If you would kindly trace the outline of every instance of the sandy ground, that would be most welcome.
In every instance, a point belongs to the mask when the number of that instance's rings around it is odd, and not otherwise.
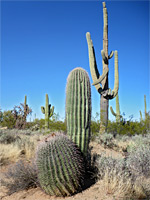
[[[0,193],[0,199],[5,200],[47,200],[89,200],[119,200],[115,198],[114,198],[112,194],[107,194],[106,190],[103,185],[102,181],[99,181],[89,187],[83,191],[73,196],[62,198],[64,197],[52,197],[48,195],[47,195],[39,188],[33,188],[28,190],[24,190],[19,192],[17,192],[9,196],[6,196],[4,188],[1,188]],[[94,142],[92,142],[92,153],[96,153],[99,154],[103,152],[104,154],[105,152],[107,156],[111,156],[116,158],[118,157],[122,157],[122,154],[113,150],[106,149]],[[5,168],[1,168],[1,172],[4,171]]]

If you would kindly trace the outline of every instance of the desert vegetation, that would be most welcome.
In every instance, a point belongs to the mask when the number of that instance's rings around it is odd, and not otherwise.
[[[96,117],[91,117],[92,106],[91,103],[91,85],[89,76],[86,70],[80,67],[73,69],[69,74],[67,79],[66,92],[65,121],[58,120],[58,116],[54,111],[54,107],[49,102],[49,97],[46,93],[45,106],[41,106],[41,112],[45,115],[45,119],[35,119],[31,122],[27,122],[27,117],[32,113],[32,109],[28,105],[26,95],[24,102],[10,110],[4,111],[0,110],[0,163],[1,169],[0,173],[1,177],[1,198],[5,200],[10,199],[12,195],[25,191],[33,190],[39,188],[50,199],[54,197],[54,199],[74,199],[78,200],[95,199],[103,200],[118,199],[129,200],[150,199],[150,114],[146,108],[146,96],[144,96],[145,112],[145,117],[140,113],[141,117],[139,121],[133,121],[132,117],[128,120],[120,113],[118,92],[119,86],[118,57],[118,51],[112,52],[108,55],[108,27],[107,10],[105,2],[103,2],[104,28],[102,57],[103,69],[103,73],[100,77],[96,64],[94,49],[92,41],[89,32],[86,34],[89,52],[90,69],[93,81],[98,92],[101,96],[100,113],[96,113]],[[112,58],[115,53],[115,81],[113,90],[110,89],[108,83],[108,60]],[[111,112],[116,117],[115,121],[109,121],[108,116],[109,100],[116,98],[116,113],[111,107]],[[94,190],[91,194],[87,192]],[[92,188],[96,185],[96,190]],[[23,196],[22,199],[29,198]],[[37,199],[42,199],[39,195]],[[86,191],[88,194],[85,198]],[[100,120],[96,118],[100,116]]]
[[[95,120],[91,121],[91,141],[89,145],[91,156],[90,170],[92,175],[88,178],[94,181],[91,183],[97,184],[100,180],[103,185],[105,193],[111,195],[116,198],[131,199],[150,199],[150,126],[149,114],[147,113],[147,119],[138,122],[130,120],[130,123],[119,124],[118,122],[113,122],[109,121],[108,128],[108,132],[100,135],[99,132],[99,120]],[[35,121],[26,123],[26,128],[21,130],[15,128],[0,130],[0,141],[1,145],[0,152],[1,178],[1,187],[5,189],[6,192],[4,196],[10,195],[16,192],[33,188],[41,187],[38,178],[38,173],[35,164],[35,153],[39,143],[49,136],[57,132],[57,136],[63,132],[66,132],[66,128],[65,122],[61,121],[50,120],[50,128],[45,130],[44,125],[45,124],[44,120],[40,120],[36,119]],[[1,128],[3,124],[3,119],[1,122]],[[88,175],[83,175],[83,177]]]

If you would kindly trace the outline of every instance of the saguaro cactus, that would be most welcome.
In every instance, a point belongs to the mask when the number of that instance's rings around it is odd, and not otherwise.
[[[51,104],[49,104],[49,101],[48,94],[46,94],[46,98],[45,107],[41,106],[41,110],[44,115],[45,113],[45,129],[48,129],[49,127],[49,118],[53,115],[54,111],[54,105],[51,109]]]
[[[90,134],[91,114],[91,89],[90,82],[88,74],[84,69],[80,68],[76,68],[70,72],[68,76],[66,90],[66,115],[67,129],[67,133],[72,141],[76,143],[79,147],[85,156],[87,155],[89,144],[90,138]]]
[[[145,121],[147,118],[147,108],[146,99],[146,95],[144,95],[144,107],[145,111],[144,109],[145,117]],[[140,112],[139,110],[140,114],[141,122],[143,119],[142,114],[141,110]]]
[[[24,106],[24,110],[23,121],[26,122],[26,119],[29,107],[28,108],[27,101],[27,96],[25,94]]]
[[[69,196],[74,193],[80,190],[81,188],[82,181],[84,176],[84,161],[82,155],[81,157],[81,153],[75,144],[64,135],[60,133],[53,133],[53,134],[49,136],[43,141],[39,144],[36,153],[36,157],[35,161],[38,174],[38,179],[41,187],[46,193],[50,195],[61,196]]]
[[[117,95],[119,86],[118,67],[118,53],[119,52],[115,51],[115,60],[114,58],[115,66],[115,76],[114,89],[112,90],[109,88],[108,77],[109,68],[108,67],[109,62],[108,62],[110,58],[112,58],[114,54],[112,50],[108,56],[108,17],[107,10],[105,2],[103,2],[103,50],[101,51],[103,68],[103,72],[101,76],[98,70],[96,61],[94,48],[93,43],[91,39],[90,33],[88,31],[86,34],[87,41],[88,45],[89,57],[89,61],[91,74],[93,81],[93,85],[95,85],[96,89],[101,96],[100,105],[100,131],[101,133],[105,132],[107,127],[108,121],[108,114],[109,100],[114,98]]]
[[[111,112],[116,118],[116,122],[120,122],[122,118],[122,115],[120,115],[119,100],[119,97],[117,93],[116,98],[116,114],[114,111],[112,107],[110,107]]]

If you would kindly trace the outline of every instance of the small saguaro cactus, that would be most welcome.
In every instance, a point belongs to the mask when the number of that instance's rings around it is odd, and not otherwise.
[[[116,98],[116,114],[114,111],[112,107],[110,107],[111,112],[116,118],[116,122],[120,122],[122,118],[122,115],[120,115],[119,100],[119,97],[117,93]]]
[[[144,110],[145,116],[145,121],[147,118],[147,108],[146,99],[146,95],[144,95],[144,106],[145,112]],[[141,122],[143,119],[142,114],[141,110],[140,112],[139,110],[140,114]]]
[[[91,74],[93,80],[93,84],[98,92],[101,96],[100,105],[100,133],[102,133],[106,131],[108,122],[108,114],[109,100],[115,98],[116,94],[117,96],[119,86],[118,67],[118,53],[119,52],[115,51],[115,60],[114,58],[115,66],[115,76],[114,89],[112,90],[109,88],[108,77],[109,68],[108,67],[109,62],[108,62],[113,56],[114,52],[112,50],[108,56],[108,17],[107,10],[105,2],[103,2],[103,50],[101,51],[103,68],[103,72],[101,76],[98,70],[96,61],[94,48],[92,40],[89,32],[86,33],[86,37],[88,46],[89,58],[89,62]]]
[[[27,101],[27,96],[25,94],[24,107],[24,115],[23,116],[25,122],[26,120],[26,119],[29,107],[28,108]]]
[[[68,137],[61,133],[52,133],[52,134],[44,139],[44,141],[40,142],[37,148],[35,160],[37,171],[38,180],[41,187],[47,194],[57,196],[69,196],[75,193],[80,190],[82,185],[85,172],[84,160],[79,149],[72,141],[68,139]]]
[[[66,94],[66,115],[67,129],[67,133],[72,141],[78,145],[84,155],[87,156],[89,146],[90,136],[91,113],[91,89],[90,82],[88,74],[84,69],[80,68],[76,68],[70,72],[67,79]]]
[[[49,118],[53,115],[54,111],[54,105],[51,109],[51,104],[49,104],[49,101],[48,94],[46,94],[46,98],[45,107],[41,106],[41,110],[44,115],[45,113],[45,129],[48,129],[49,127]]]

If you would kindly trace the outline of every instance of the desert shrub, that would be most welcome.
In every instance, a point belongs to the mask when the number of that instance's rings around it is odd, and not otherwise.
[[[32,113],[32,109],[27,106],[29,105],[25,105],[21,103],[20,106],[15,106],[13,110],[12,109],[12,113],[13,115],[15,120],[16,120],[15,124],[15,128],[20,129],[25,129],[26,125],[26,119],[28,115]]]
[[[97,159],[96,164],[98,168],[98,177],[103,180],[104,186],[108,193],[119,195],[123,195],[123,197],[124,197],[130,193],[132,193],[132,180],[131,175],[127,168],[126,169],[126,164],[124,159],[116,159],[112,157],[107,157],[104,155],[102,155]]]
[[[116,169],[116,174],[121,172],[124,173],[124,171],[126,168],[126,164],[124,159],[117,159],[112,157],[108,157],[104,155],[106,154],[101,154],[96,160],[96,165],[98,169],[98,176],[99,178],[103,178],[105,174],[106,170],[111,171],[112,169]]]
[[[9,111],[4,111],[2,114],[2,119],[1,117],[0,125],[3,127],[14,128],[15,126],[16,121],[13,114],[11,110],[7,110]]]
[[[111,148],[116,147],[116,146],[113,135],[108,133],[103,133],[105,134],[101,134],[99,137],[99,142],[104,148],[108,147],[106,148]]]
[[[136,121],[134,122],[130,120],[131,121],[124,121],[119,123],[115,122],[113,122],[109,121],[108,123],[107,132],[110,133],[111,133],[116,136],[117,134],[126,135],[130,136],[138,134],[139,136],[139,134],[143,135],[148,133],[149,131],[148,125],[147,127],[148,122],[138,122]]]
[[[51,131],[62,131],[66,132],[66,126],[65,122],[59,121],[50,121],[49,123],[49,127]]]
[[[94,141],[95,140],[98,135],[99,137],[99,133],[100,125],[99,121],[91,121],[91,140]]]
[[[7,194],[10,195],[15,192],[37,186],[37,174],[36,169],[33,163],[29,163],[25,161],[20,160],[9,168],[8,169],[3,175],[2,179],[1,180],[1,186],[3,186],[7,188]]]
[[[6,144],[10,144],[16,142],[14,141],[19,140],[22,139],[18,136],[10,134],[12,133],[6,132],[8,133],[2,134],[0,136],[0,143]]]
[[[128,169],[132,172],[131,173],[135,175],[136,176],[141,176],[150,177],[150,146],[146,145],[147,146],[143,145],[140,145],[142,146],[136,146],[133,148],[132,149],[128,156],[126,161]]]
[[[110,157],[106,157],[105,155],[100,155],[96,160],[96,165],[98,169],[98,178],[102,180],[104,186],[107,193],[112,194],[117,199],[126,199],[126,200],[130,199],[134,200],[141,199],[149,199],[150,195],[150,179],[147,179],[147,178],[140,175],[139,176],[135,175],[126,162],[127,162],[126,159],[118,159]]]
[[[147,135],[135,135],[131,137],[129,137],[128,141],[130,141],[129,145],[127,147],[127,152],[129,152],[129,153],[136,150],[138,148],[142,146],[148,146],[146,145],[150,146],[150,134],[145,134]]]

